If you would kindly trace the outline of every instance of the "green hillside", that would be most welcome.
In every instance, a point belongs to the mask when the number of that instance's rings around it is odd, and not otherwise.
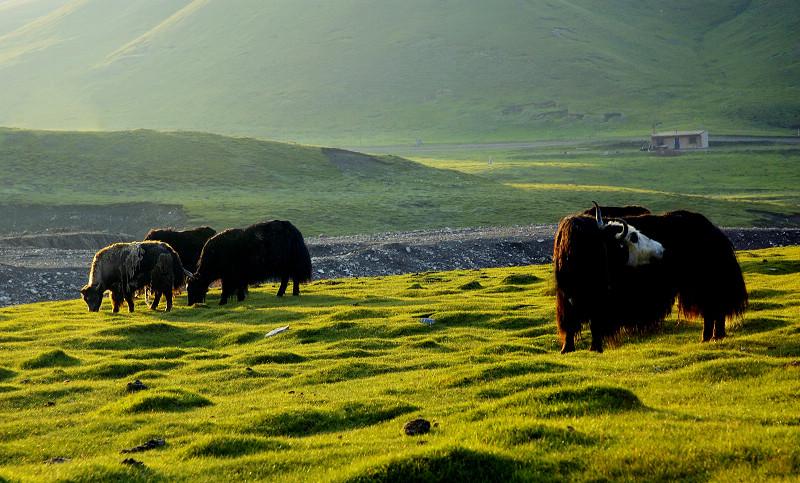
[[[141,0],[110,5],[104,0],[0,1],[0,125],[43,129],[112,130],[145,128],[196,130],[333,146],[410,144],[419,138],[424,142],[468,142],[647,135],[653,122],[661,121],[665,129],[707,128],[716,133],[761,133],[785,135],[800,122],[800,100],[795,87],[800,74],[800,11],[793,0],[594,1],[501,0],[490,2],[369,1],[243,0]]]
[[[640,151],[638,143],[592,143],[568,147],[511,148],[491,150],[455,150],[418,152],[414,160],[386,154],[364,154],[345,150],[195,132],[161,132],[145,130],[110,132],[37,131],[0,128],[0,233],[53,230],[122,232],[141,237],[152,227],[209,224],[219,229],[275,218],[292,220],[306,236],[359,234],[448,227],[503,226],[538,223],[557,223],[562,216],[586,208],[592,199],[608,204],[644,204],[656,212],[682,208],[701,212],[721,226],[797,226],[800,222],[800,172],[795,168],[799,150],[791,145],[752,144],[721,146],[668,158]]]
[[[682,208],[701,212],[720,226],[797,226],[800,221],[800,172],[795,168],[799,150],[791,145],[730,145],[666,158],[639,151],[639,143],[592,143],[569,147],[511,148],[490,151],[491,165],[484,150],[425,151],[426,157],[410,159],[386,154],[364,154],[345,150],[195,132],[162,132],[143,130],[111,132],[36,131],[0,128],[0,233],[53,230],[122,232],[141,237],[152,227],[209,224],[219,229],[275,218],[292,220],[306,236],[341,235],[449,227],[496,226],[557,222],[562,216],[588,207],[592,199],[607,204],[643,204],[658,212]]]

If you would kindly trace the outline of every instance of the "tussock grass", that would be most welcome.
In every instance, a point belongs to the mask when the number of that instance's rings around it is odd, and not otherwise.
[[[218,308],[219,289],[210,291],[207,305],[188,308],[182,295],[171,313],[147,311],[141,299],[134,314],[88,313],[81,300],[10,307],[0,310],[0,475],[10,481],[159,480],[180,481],[250,479],[293,481],[440,481],[444,480],[637,481],[784,481],[800,472],[800,362],[800,247],[789,247],[738,253],[754,305],[741,321],[729,324],[727,340],[700,344],[701,325],[671,317],[656,334],[624,335],[602,355],[588,352],[589,337],[578,340],[579,351],[561,356],[553,316],[550,266],[535,266],[312,282],[299,297],[275,298],[272,284],[252,289],[246,302]],[[433,423],[429,433],[411,438],[402,433],[405,422],[422,417]],[[167,444],[138,453],[118,453],[159,437]],[[132,393],[125,386],[137,378],[149,388]],[[290,329],[267,339],[264,334],[286,324]],[[129,456],[142,465],[121,464]]]

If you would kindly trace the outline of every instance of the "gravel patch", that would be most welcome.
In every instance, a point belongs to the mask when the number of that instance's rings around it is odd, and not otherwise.
[[[463,269],[520,266],[551,263],[556,225],[524,225],[509,227],[489,227],[429,230],[339,237],[313,237],[306,240],[312,259],[314,280],[357,277],[366,277]],[[87,282],[93,256],[99,249],[118,241],[132,241],[129,235],[86,233],[28,235],[24,237],[0,238],[0,307],[35,302],[78,299],[80,288]],[[724,229],[738,251],[800,244],[800,229],[794,228]]]

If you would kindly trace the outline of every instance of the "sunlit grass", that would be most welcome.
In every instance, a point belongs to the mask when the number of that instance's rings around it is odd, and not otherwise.
[[[722,480],[734,479],[780,481],[800,471],[799,432],[800,285],[800,247],[739,252],[752,303],[743,320],[728,325],[729,339],[700,344],[701,325],[670,317],[657,334],[623,337],[600,355],[588,351],[589,335],[578,341],[578,352],[560,356],[553,314],[551,267],[537,266],[320,281],[304,286],[300,297],[275,298],[272,284],[252,289],[246,301],[218,308],[219,289],[211,291],[206,305],[188,308],[182,295],[171,313],[149,311],[141,300],[133,314],[111,314],[108,300],[98,313],[88,313],[81,300],[10,307],[0,310],[0,477],[15,481],[67,481],[99,479],[194,481],[201,479],[247,479],[353,481],[529,479],[557,481]],[[421,417],[432,422],[430,433],[412,438],[401,433],[405,422]],[[119,453],[160,437],[167,444],[144,452]],[[149,388],[130,393],[125,386],[138,378]],[[264,334],[283,325],[290,329],[268,339]],[[120,464],[129,457],[143,465]]]

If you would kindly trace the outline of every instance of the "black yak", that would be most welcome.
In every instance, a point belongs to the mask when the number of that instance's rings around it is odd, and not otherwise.
[[[207,226],[203,226],[197,228],[182,230],[174,230],[171,228],[150,230],[143,240],[147,241],[152,240],[165,242],[171,246],[179,255],[184,268],[188,271],[192,273],[196,271],[199,258],[203,247],[207,240],[216,234],[215,230]]]
[[[252,225],[242,229],[229,229],[219,233],[208,240],[203,248],[196,271],[187,284],[188,305],[204,302],[210,282],[220,279],[222,284],[219,305],[225,305],[230,297],[235,291],[238,301],[244,301],[248,285],[272,280],[281,281],[277,296],[284,296],[289,279],[293,279],[293,295],[299,295],[299,283],[310,282],[312,275],[311,258],[300,231],[288,221],[273,220]]]
[[[617,334],[621,328],[646,329],[658,325],[670,313],[677,297],[680,311],[691,318],[702,316],[704,320],[703,341],[725,338],[725,318],[740,316],[747,306],[747,295],[744,280],[731,243],[723,233],[701,214],[687,211],[673,211],[656,215],[648,214],[621,216],[620,221],[604,224],[600,213],[594,219],[584,214],[567,217],[560,224],[554,248],[556,292],[556,317],[563,353],[575,350],[574,337],[584,323],[589,323],[592,334],[591,349],[602,353],[602,338]],[[629,246],[623,246],[606,233],[618,231],[613,225],[636,227],[639,233],[663,246],[661,257],[651,257],[644,251],[633,257]]]
[[[133,295],[138,290],[148,287],[154,294],[154,299],[149,308],[155,310],[163,294],[166,300],[166,311],[171,311],[173,292],[179,290],[184,280],[184,272],[179,255],[166,243],[154,241],[127,243],[117,243],[104,248],[96,253],[93,260],[88,284],[81,289],[81,294],[90,312],[99,311],[104,292],[108,290],[111,294],[112,310],[116,314],[124,301],[128,303],[129,313],[134,311]]]

